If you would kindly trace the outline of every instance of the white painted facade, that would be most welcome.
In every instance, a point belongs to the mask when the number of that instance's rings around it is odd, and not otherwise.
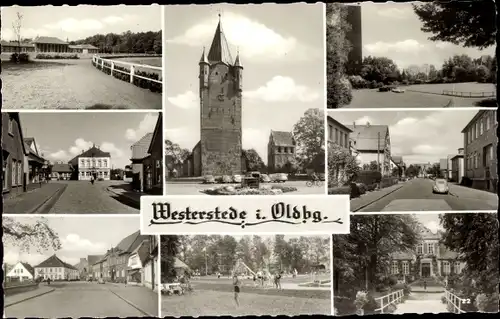
[[[79,173],[78,180],[90,180],[92,175],[94,174],[94,177],[98,179],[101,178],[105,180],[110,180],[111,172],[111,157],[80,157],[78,160],[78,167]]]
[[[17,278],[20,282],[28,280],[33,280],[33,274],[31,274],[21,262],[19,262],[7,273],[6,277],[12,280],[17,280]]]
[[[43,277],[43,279],[60,280],[79,280],[79,271],[76,269],[72,269],[64,267],[35,267],[35,278]]]

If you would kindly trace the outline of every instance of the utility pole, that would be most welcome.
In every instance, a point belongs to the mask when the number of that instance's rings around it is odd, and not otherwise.
[[[377,168],[379,172],[381,172],[380,161],[380,132],[378,132],[377,137],[377,143],[378,141],[377,148]]]

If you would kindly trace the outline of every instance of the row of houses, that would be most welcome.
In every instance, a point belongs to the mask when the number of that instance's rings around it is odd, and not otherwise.
[[[63,54],[67,53],[74,54],[93,54],[98,53],[98,48],[89,44],[71,45],[68,40],[64,41],[55,37],[40,36],[29,42],[23,41],[20,43],[17,41],[1,41],[1,53],[29,53],[58,54]]]
[[[441,174],[446,178],[454,182],[461,183],[463,178],[466,177],[471,180],[473,188],[485,190],[493,192],[497,192],[497,185],[498,181],[497,170],[497,147],[498,143],[497,134],[498,123],[496,110],[480,110],[476,114],[461,132],[463,135],[463,147],[459,148],[456,154],[449,154],[446,159],[440,159],[440,166]]]
[[[137,231],[123,239],[116,246],[111,248],[102,255],[89,255],[85,258],[80,258],[80,262],[75,265],[71,265],[62,260],[54,254],[39,264],[33,267],[24,262],[19,262],[11,269],[7,272],[6,277],[9,281],[42,280],[93,280],[102,279],[107,282],[134,284],[142,285],[154,290],[157,290],[157,276],[159,276],[158,261],[158,237],[154,236],[142,235]]]
[[[48,168],[48,161],[44,159],[43,155],[38,148],[34,137],[24,137],[19,113],[2,113],[2,135],[1,146],[3,158],[2,185],[3,187],[3,194],[10,193],[21,193],[27,191],[30,185],[38,183],[45,175]]]

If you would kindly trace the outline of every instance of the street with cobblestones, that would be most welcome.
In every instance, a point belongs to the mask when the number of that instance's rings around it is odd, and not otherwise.
[[[13,214],[116,214],[139,213],[139,204],[136,196],[133,198],[127,195],[127,191],[122,191],[129,186],[122,181],[99,181],[92,184],[88,181],[51,181],[41,187],[22,194],[18,196],[6,199],[4,203],[4,213]]]
[[[5,297],[5,316],[18,318],[33,317],[55,318],[68,317],[74,318],[83,317],[129,317],[158,316],[158,294],[150,289],[140,286],[130,286],[110,284],[98,284],[94,282],[54,282],[49,286],[55,290],[48,293],[23,301],[22,294]],[[47,289],[48,285],[44,284],[39,289]],[[17,299],[14,305],[9,299]],[[33,296],[33,291],[28,298]]]

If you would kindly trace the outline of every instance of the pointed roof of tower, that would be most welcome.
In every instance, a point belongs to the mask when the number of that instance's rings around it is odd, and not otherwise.
[[[229,65],[233,65],[233,61],[229,47],[226,38],[222,29],[222,26],[220,18],[220,13],[219,16],[219,21],[208,55],[208,61],[211,63],[222,62]]]
[[[237,67],[241,67],[241,68],[243,67],[240,61],[239,52],[238,53],[235,60],[234,66]]]
[[[202,55],[200,59],[200,63],[205,63],[209,64],[209,62],[206,55],[205,48],[204,46]]]

